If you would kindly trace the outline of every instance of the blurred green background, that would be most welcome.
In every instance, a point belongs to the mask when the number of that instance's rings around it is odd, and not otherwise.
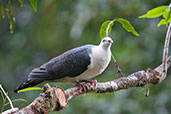
[[[12,0],[9,7],[16,18],[16,26],[14,34],[10,34],[9,29],[9,24],[7,19],[2,20],[0,24],[0,82],[8,93],[12,100],[21,98],[27,100],[27,102],[14,102],[15,107],[23,108],[29,104],[39,95],[40,91],[34,91],[17,94],[13,93],[13,90],[26,79],[28,74],[33,68],[37,67],[46,62],[50,59],[72,48],[86,44],[99,44],[100,40],[99,32],[101,24],[106,20],[121,17],[130,21],[135,28],[140,33],[140,37],[136,37],[130,33],[126,32],[119,23],[116,23],[110,35],[114,41],[112,48],[112,52],[119,64],[125,76],[132,73],[143,69],[154,68],[161,63],[164,40],[167,28],[166,26],[157,27],[158,19],[138,19],[139,16],[147,12],[148,10],[161,5],[168,5],[171,0],[93,0],[39,0],[36,14],[27,0],[24,1],[24,8],[21,8],[19,2]],[[98,114],[96,113],[105,114],[171,114],[171,71],[168,71],[168,76],[160,85],[150,85],[150,97],[144,97],[144,88],[133,88],[108,94],[88,94],[84,97],[83,95],[76,97],[69,101],[69,107],[59,112],[50,113],[67,114]],[[96,79],[101,82],[117,79],[114,64],[112,61],[108,68],[98,77]],[[70,86],[59,83],[49,83],[53,86],[58,85],[66,89]],[[7,0],[1,0],[4,6],[7,4]],[[2,106],[2,99],[0,96],[0,110]],[[46,83],[38,85],[41,87]],[[8,105],[5,110],[9,108]]]

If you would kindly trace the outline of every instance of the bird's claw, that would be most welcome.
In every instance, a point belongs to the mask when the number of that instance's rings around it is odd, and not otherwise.
[[[97,80],[82,80],[78,82],[77,83],[77,87],[78,85],[80,89],[80,93],[81,92],[85,95],[86,95],[86,91],[90,88],[89,87],[86,83],[90,83],[89,84],[94,86],[95,88],[97,85]]]
[[[91,84],[89,85],[93,85],[95,88],[97,85],[97,80],[83,80],[80,82],[89,83]]]

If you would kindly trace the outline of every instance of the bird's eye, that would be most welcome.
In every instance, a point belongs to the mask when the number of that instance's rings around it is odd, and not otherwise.
[[[106,40],[103,40],[104,43]]]

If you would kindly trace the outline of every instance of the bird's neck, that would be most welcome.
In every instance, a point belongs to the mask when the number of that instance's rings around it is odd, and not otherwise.
[[[111,45],[99,44],[99,47],[107,51],[110,50],[111,46]]]

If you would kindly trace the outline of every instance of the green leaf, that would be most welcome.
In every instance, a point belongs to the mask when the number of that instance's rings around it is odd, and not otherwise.
[[[35,12],[37,12],[37,6],[38,0],[30,0],[30,4],[31,4],[34,11]]]
[[[159,27],[160,25],[164,25],[170,23],[171,21],[171,16],[168,20],[164,19],[163,19],[159,22],[157,26]]]
[[[162,19],[158,24],[157,26],[163,25],[168,23],[167,22],[166,19]]]
[[[4,17],[5,19],[4,12],[4,8],[2,7],[1,0],[0,1],[0,22]]]
[[[19,0],[20,5],[23,9],[24,5],[24,0]]]
[[[101,26],[100,30],[100,34],[101,40],[105,37],[109,35],[112,29],[113,24],[114,26],[114,21],[108,20],[104,22]]]
[[[14,16],[12,14],[10,10],[7,10],[8,15],[9,19],[9,25],[10,23],[9,29],[10,27],[10,33],[13,33],[15,28],[16,20]]]
[[[139,36],[139,35],[135,30],[133,26],[132,26],[130,22],[125,19],[121,18],[118,18],[114,20],[117,21],[121,23],[123,27],[124,28],[129,32],[133,33],[135,36]]]
[[[166,8],[168,8],[168,6],[164,5],[166,6],[160,6],[150,10],[145,14],[141,16],[138,17],[140,18],[154,18],[158,17],[162,15]]]
[[[163,16],[166,20],[167,22],[171,17],[171,11],[169,6],[163,13]]]
[[[0,89],[0,91],[1,95],[3,102],[5,98],[1,90]]]
[[[38,87],[30,87],[28,88],[27,88],[17,91],[17,93],[29,91],[34,90],[42,90],[42,88]]]
[[[169,10],[165,10],[163,13],[163,17],[167,20],[170,16],[170,10],[168,11]]]
[[[169,6],[166,10],[165,8],[165,11],[163,13],[163,18],[165,19],[163,19],[159,22],[157,26],[158,26],[170,23],[171,21],[171,10]]]

